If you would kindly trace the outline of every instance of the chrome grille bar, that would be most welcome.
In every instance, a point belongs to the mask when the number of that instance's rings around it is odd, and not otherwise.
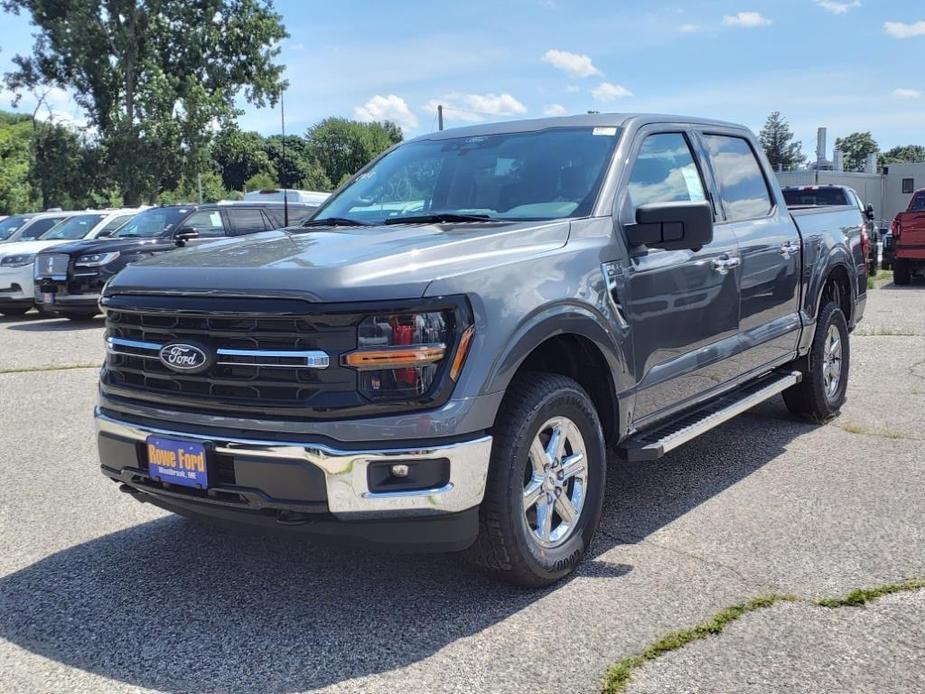
[[[219,359],[216,363],[220,365],[239,366],[254,366],[276,368],[316,369],[327,369],[330,365],[330,356],[321,350],[248,350],[220,348],[215,351]],[[106,337],[107,350],[113,354],[157,360],[159,351],[164,346],[159,343],[112,337]],[[264,360],[283,359],[298,360],[291,363],[275,363]],[[247,359],[247,361],[236,359]]]

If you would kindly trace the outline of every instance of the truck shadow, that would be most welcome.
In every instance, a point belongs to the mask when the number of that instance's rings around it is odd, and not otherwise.
[[[71,547],[0,579],[0,637],[41,656],[134,686],[171,691],[231,692],[308,690],[417,663],[457,640],[481,632],[562,587],[530,592],[501,584],[468,569],[455,555],[382,555],[359,550],[310,544],[300,539],[245,535],[168,516]],[[731,422],[656,464],[611,466],[603,526],[590,557],[576,574],[579,580],[610,579],[612,591],[621,591],[621,578],[633,568],[619,562],[618,545],[637,542],[772,461],[793,438],[813,428],[793,421],[775,421],[782,416],[780,406],[768,405],[736,422]]]

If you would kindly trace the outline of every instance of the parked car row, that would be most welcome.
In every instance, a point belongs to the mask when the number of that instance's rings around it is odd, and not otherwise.
[[[245,201],[72,212],[61,211],[12,216],[0,223],[0,234],[5,238],[0,244],[0,315],[23,315],[35,305],[41,313],[79,320],[91,318],[99,312],[98,303],[101,290],[105,282],[130,263],[156,254],[223,238],[266,231],[300,223],[317,209],[320,202],[299,203],[257,199]]]

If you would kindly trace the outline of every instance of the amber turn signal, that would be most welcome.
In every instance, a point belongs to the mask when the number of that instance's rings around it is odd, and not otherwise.
[[[355,351],[346,355],[343,362],[348,366],[361,370],[379,370],[418,367],[427,365],[441,360],[445,355],[446,348],[443,344],[412,347],[391,348]]]
[[[464,332],[462,336],[453,361],[450,373],[451,379],[455,382],[459,376],[472,340],[474,333],[474,326],[469,326]]]

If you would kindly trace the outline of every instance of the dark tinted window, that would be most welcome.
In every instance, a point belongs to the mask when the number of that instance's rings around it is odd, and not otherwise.
[[[44,234],[65,218],[56,216],[55,218],[48,218],[37,220],[25,229],[19,240],[33,240],[38,238]]]
[[[316,205],[307,205],[301,204],[297,206],[290,204],[288,212],[288,216],[289,226],[296,226],[309,217],[320,207]],[[263,209],[269,218],[272,228],[282,228],[286,226],[284,222],[284,211],[282,206],[273,206]]]
[[[854,204],[854,202],[848,199],[843,189],[837,188],[829,188],[821,187],[816,189],[810,188],[788,188],[783,191],[786,202],[788,206],[832,206]]]
[[[757,158],[747,140],[733,136],[705,135],[705,141],[716,177],[728,221],[744,220],[766,216],[773,207],[767,185]]]
[[[629,188],[630,200],[634,209],[644,204],[689,201],[705,201],[703,184],[688,143],[684,135],[680,133],[664,133],[648,136],[644,141],[630,175]]]
[[[228,216],[231,228],[230,233],[234,235],[248,234],[267,230],[268,226],[260,209],[248,209],[230,208],[225,211]]]
[[[28,221],[30,217],[19,215],[13,215],[2,221],[0,221],[0,241],[7,239],[10,236]]]
[[[909,211],[925,211],[925,191],[920,191],[915,194],[910,203]]]
[[[225,231],[220,210],[202,210],[194,213],[180,223],[180,228],[193,228],[198,232],[199,238],[208,238],[221,237],[225,235]]]

